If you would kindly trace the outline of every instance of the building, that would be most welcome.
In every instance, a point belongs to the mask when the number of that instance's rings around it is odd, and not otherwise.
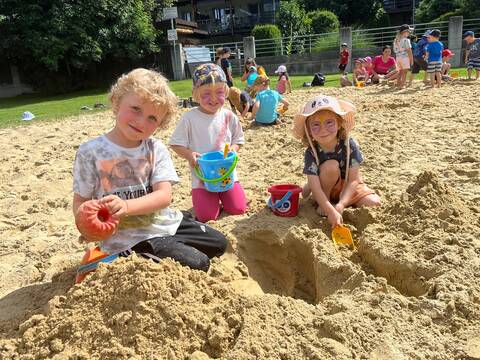
[[[385,12],[390,16],[390,21],[392,25],[398,25],[406,23],[408,24],[412,24],[415,22],[413,18],[414,16],[414,8],[418,7],[420,0],[385,0],[383,1]]]
[[[179,18],[191,22],[195,22],[199,30],[206,31],[208,34],[216,36],[225,35],[249,35],[252,29],[256,24],[275,23],[275,15],[279,7],[279,0],[185,0],[180,0],[177,4]]]

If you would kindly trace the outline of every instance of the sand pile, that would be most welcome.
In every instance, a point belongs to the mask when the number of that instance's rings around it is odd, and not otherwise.
[[[10,359],[215,359],[480,359],[480,208],[480,147],[478,114],[470,99],[480,97],[479,83],[457,81],[435,92],[417,84],[411,89],[397,91],[384,86],[361,89],[321,89],[327,95],[340,96],[355,103],[359,111],[354,137],[358,140],[366,160],[361,168],[366,182],[381,195],[384,205],[378,209],[348,209],[343,218],[352,231],[359,251],[333,247],[327,222],[316,215],[310,199],[301,199],[299,216],[292,218],[275,217],[266,206],[269,185],[281,183],[303,184],[303,145],[291,137],[289,130],[293,113],[287,114],[286,124],[276,127],[253,127],[244,121],[246,142],[240,153],[238,172],[250,202],[247,215],[222,217],[212,225],[226,234],[230,244],[227,255],[215,260],[208,274],[186,269],[169,260],[156,265],[137,258],[123,259],[101,269],[79,286],[73,286],[74,272],[86,245],[79,243],[70,208],[72,163],[78,144],[107,130],[113,121],[109,115],[94,115],[0,131],[1,160],[0,185],[0,235],[4,246],[0,250],[0,357]],[[191,208],[189,173],[186,162],[174,156],[175,166],[183,181],[174,189],[174,207],[186,210]],[[319,90],[311,89],[290,95],[293,110]],[[157,135],[166,143],[173,128]]]

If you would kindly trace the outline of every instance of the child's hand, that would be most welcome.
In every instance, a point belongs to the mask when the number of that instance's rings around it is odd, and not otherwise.
[[[128,206],[126,200],[124,200],[115,195],[108,195],[100,200],[100,202],[107,205],[109,211],[113,218],[118,219],[128,214]]]
[[[345,206],[341,203],[340,202],[336,204],[335,207],[335,208],[339,214],[343,214],[343,212],[345,208]]]
[[[329,223],[332,227],[333,228],[338,225],[340,225],[343,223],[343,219],[341,213],[338,212],[335,208],[331,207],[327,212],[327,218]]]
[[[197,160],[201,155],[200,153],[196,152],[191,152],[191,155],[188,161],[191,167],[196,167],[197,165]]]

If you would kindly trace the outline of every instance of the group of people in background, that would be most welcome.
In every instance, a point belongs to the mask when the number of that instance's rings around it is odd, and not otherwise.
[[[244,65],[244,69],[241,81],[246,85],[244,89],[234,86],[232,74],[232,67],[229,58],[232,52],[227,46],[216,50],[216,63],[225,73],[227,80],[227,84],[229,88],[228,97],[232,110],[237,112],[245,118],[249,116],[255,124],[262,125],[272,125],[281,123],[281,114],[288,109],[289,102],[281,95],[291,92],[291,85],[286,66],[281,64],[274,73],[278,76],[276,90],[270,89],[270,80],[263,66],[257,65],[253,58],[247,58]]]
[[[424,82],[434,87],[440,87],[443,81],[448,81],[452,79],[450,72],[451,66],[450,61],[455,54],[449,49],[445,49],[443,44],[440,40],[442,32],[438,29],[428,30],[418,39],[412,34],[414,29],[407,25],[401,25],[393,42],[393,51],[396,57],[392,57],[392,47],[388,45],[384,46],[381,54],[372,59],[370,56],[355,59],[352,72],[352,80],[349,80],[346,70],[350,57],[347,43],[341,45],[338,68],[343,74],[340,81],[341,86],[355,86],[360,87],[371,84],[377,84],[381,82],[396,80],[396,87],[401,88],[411,85],[414,77],[421,70],[425,71]],[[480,39],[476,38],[473,31],[466,31],[463,36],[466,43],[465,63],[467,63],[468,79],[472,78],[473,69],[476,71],[476,80],[480,74]]]

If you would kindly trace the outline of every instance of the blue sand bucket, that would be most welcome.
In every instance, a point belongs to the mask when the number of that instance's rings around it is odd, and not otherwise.
[[[219,151],[203,153],[197,160],[199,166],[195,167],[195,171],[198,178],[204,181],[206,189],[211,192],[223,192],[227,191],[233,187],[234,183],[231,175],[235,168],[238,160],[237,154],[234,152],[229,152],[225,159],[223,153]]]

